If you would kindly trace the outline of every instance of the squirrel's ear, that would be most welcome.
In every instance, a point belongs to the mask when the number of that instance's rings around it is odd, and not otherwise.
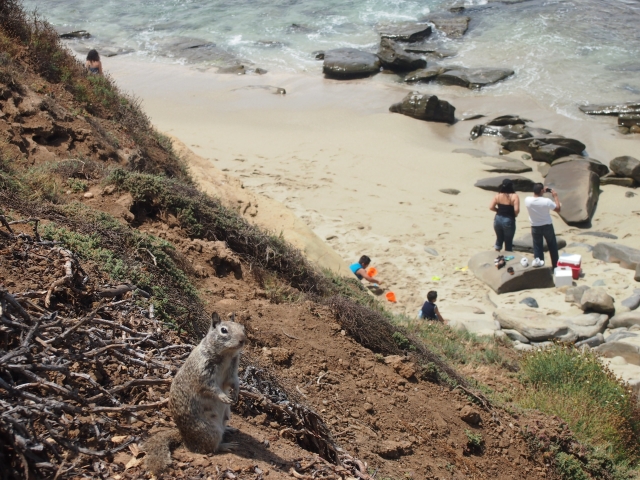
[[[232,313],[229,317],[229,321],[231,322],[235,322],[235,313]]]
[[[211,327],[212,329],[221,322],[221,320],[219,316],[216,312],[213,312],[212,315],[212,320]]]

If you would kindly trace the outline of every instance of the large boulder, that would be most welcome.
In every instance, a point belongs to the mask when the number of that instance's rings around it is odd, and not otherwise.
[[[640,365],[640,348],[634,345],[620,341],[615,341],[613,342],[607,342],[595,348],[594,350],[606,358],[623,357],[629,364]]]
[[[436,29],[444,33],[447,37],[454,38],[461,38],[467,30],[470,21],[470,17],[466,16],[439,14],[429,16],[428,20],[433,23]]]
[[[640,102],[629,102],[631,103],[615,104],[593,104],[581,106],[579,107],[582,112],[592,115],[608,115],[617,116],[620,114],[631,114],[636,113],[640,114]]]
[[[560,319],[532,311],[499,309],[494,312],[494,318],[499,322],[502,329],[515,330],[527,338],[530,342],[541,342],[551,340],[558,340],[572,343],[578,340],[578,334],[571,329],[565,322]]]
[[[637,265],[634,277],[634,279],[636,282],[640,282],[640,263],[637,264],[639,265]]]
[[[640,311],[635,310],[623,313],[617,314],[610,319],[610,328],[631,327],[635,325],[640,325]]]
[[[501,144],[504,149],[510,151],[523,151],[531,154],[534,160],[550,163],[554,160],[574,154],[582,154],[586,147],[582,142],[574,139],[564,137],[560,135],[543,135],[525,139],[506,140]],[[558,146],[563,148],[553,148]]]
[[[640,290],[636,290],[633,295],[625,299],[621,302],[621,305],[631,311],[636,310],[640,305]]]
[[[453,85],[460,86],[472,89],[476,89],[496,83],[514,74],[514,71],[509,69],[485,68],[465,68],[459,67],[447,71],[443,73],[436,78],[436,82],[447,85]]]
[[[325,52],[323,67],[323,72],[327,77],[337,79],[349,79],[366,77],[380,72],[380,59],[374,54],[351,48],[340,48]]]
[[[560,217],[569,225],[581,225],[590,221],[596,208],[599,195],[599,176],[592,171],[588,162],[578,161],[572,161],[556,165],[552,165],[545,179],[545,185],[554,189],[557,193],[561,203]]]
[[[610,168],[617,176],[631,178],[640,183],[640,160],[630,156],[619,156],[610,161]]]
[[[591,287],[584,285],[579,285],[581,286],[569,287],[565,292],[565,302],[573,303],[580,306],[582,297],[585,291],[589,290]]]
[[[602,242],[596,244],[592,252],[593,258],[604,261],[608,263],[619,263],[622,268],[634,270],[637,269],[640,262],[640,250],[630,247],[613,243],[606,243]]]
[[[455,107],[443,100],[439,100],[437,96],[412,92],[407,95],[400,103],[393,104],[390,108],[390,112],[401,113],[419,119],[429,121],[442,122],[451,124],[455,122]]]
[[[618,125],[621,126],[627,127],[640,126],[640,113],[623,113],[618,116]]]
[[[589,157],[585,157],[580,155],[571,155],[554,160],[551,164],[552,166],[557,165],[564,163],[576,161],[584,162],[590,169],[600,177],[602,177],[609,173],[609,168],[598,160]]]
[[[609,174],[604,176],[600,178],[600,185],[614,185],[629,188],[635,187],[636,181],[632,178],[627,178],[615,176],[611,171]]]
[[[615,312],[614,299],[601,287],[594,287],[585,291],[581,297],[580,304],[581,309],[586,312],[594,312],[608,314],[612,314]]]
[[[514,260],[507,262],[507,266],[498,270],[494,264],[496,256],[496,251],[486,251],[474,255],[469,261],[468,266],[478,279],[484,282],[498,294],[538,288],[549,288],[554,287],[554,283],[551,268],[546,266],[537,268],[529,267],[523,267],[520,262],[522,255],[514,252]],[[512,267],[514,271],[513,275],[509,274],[506,267]]]
[[[517,175],[503,175],[501,176],[491,177],[478,180],[475,184],[476,187],[486,190],[497,192],[501,186],[504,179],[509,179],[513,182],[515,190],[521,192],[532,192],[534,183],[533,180],[523,176]]]
[[[609,324],[609,319],[608,315],[599,313],[589,313],[570,317],[563,317],[559,319],[568,327],[577,334],[579,339],[581,340],[590,338],[605,331]]]
[[[417,42],[429,36],[432,31],[432,27],[427,24],[412,22],[407,22],[379,27],[379,32],[382,39],[386,38],[398,41],[407,42]]]
[[[519,237],[513,241],[513,247],[514,251],[518,251],[522,252],[533,253],[533,239],[530,231]],[[558,245],[558,249],[562,249],[566,247],[567,243],[564,239],[556,237],[556,240]],[[543,239],[543,251],[546,252],[548,251],[548,246],[545,239]]]
[[[398,43],[393,40],[384,37],[381,41],[378,53],[378,56],[383,67],[390,70],[397,71],[413,71],[417,69],[425,68],[427,64],[426,60],[419,56],[405,51]]]

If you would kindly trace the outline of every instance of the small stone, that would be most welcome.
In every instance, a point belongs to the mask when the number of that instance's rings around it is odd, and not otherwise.
[[[109,185],[103,189],[102,194],[103,195],[110,195],[115,192],[116,188],[116,186],[114,185]]]
[[[481,417],[477,410],[472,407],[468,405],[464,407],[460,413],[460,418],[467,423],[474,425],[478,425],[481,421]]]
[[[272,428],[279,428],[279,424],[276,422],[270,422],[269,426]]]
[[[461,192],[460,191],[456,189],[447,188],[445,189],[440,189],[439,191],[446,194],[455,195],[457,195]]]
[[[629,128],[624,126],[618,126],[617,129],[619,133],[624,134],[624,135],[629,134]]]
[[[524,304],[532,308],[539,308],[539,306],[536,300],[532,297],[527,297],[523,299],[518,303]]]
[[[369,413],[373,413],[374,412],[374,408],[372,404],[370,403],[365,403],[363,406],[364,410]]]
[[[357,412],[353,411],[349,413],[352,418],[356,418],[356,419],[360,418],[360,414]]]
[[[429,254],[433,256],[437,256],[439,255],[437,251],[435,249],[428,247],[424,247],[424,251]]]
[[[625,191],[625,197],[630,198],[634,197],[636,195],[635,193],[631,191],[627,191],[626,193]]]

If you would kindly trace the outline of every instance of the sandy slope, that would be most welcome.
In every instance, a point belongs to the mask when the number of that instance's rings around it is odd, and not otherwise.
[[[251,192],[268,196],[286,205],[349,264],[365,253],[371,256],[385,285],[395,292],[399,302],[392,309],[414,316],[429,290],[438,289],[443,315],[490,320],[494,305],[524,308],[518,300],[532,294],[543,310],[551,314],[579,313],[554,289],[497,296],[462,268],[474,253],[491,248],[494,238],[489,202],[494,194],[473,187],[476,179],[497,174],[484,172],[483,159],[453,150],[474,148],[498,156],[498,143],[489,137],[470,142],[467,134],[476,121],[460,122],[453,126],[428,123],[388,112],[389,105],[402,99],[407,90],[387,79],[338,82],[303,75],[227,76],[177,66],[137,63],[130,58],[112,59],[105,66],[121,86],[139,96],[157,128],[177,137],[214,166],[236,175]],[[489,118],[511,112],[534,120],[533,124],[586,142],[589,154],[607,164],[614,156],[635,153],[639,139],[616,134],[611,119],[570,120],[543,108],[532,99],[471,94],[451,86],[450,94],[441,96],[456,105],[458,118],[465,112],[485,113]],[[591,230],[614,232],[625,245],[638,247],[640,230],[640,196],[625,198],[626,189],[605,185]],[[594,261],[586,250],[572,247],[569,251],[582,254],[585,277],[578,283],[591,285],[597,278],[605,281],[608,291],[619,301],[630,294],[633,284],[633,272]],[[595,244],[599,238],[579,235],[580,229],[567,226],[556,216],[556,232],[571,242]],[[284,87],[288,94],[279,96],[255,85]],[[518,219],[518,236],[529,228],[525,211]],[[529,162],[534,170],[526,176],[541,181],[536,162]],[[462,192],[456,196],[440,193],[441,188],[456,188]],[[469,305],[482,308],[484,315],[470,313]],[[437,250],[437,257],[425,252],[425,246]],[[196,167],[205,175],[207,166],[199,162]]]

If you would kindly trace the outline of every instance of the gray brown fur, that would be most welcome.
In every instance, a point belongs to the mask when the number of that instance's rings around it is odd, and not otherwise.
[[[173,436],[164,432],[153,437],[144,444],[147,455],[147,466],[156,476],[171,463],[170,452],[170,444],[178,436],[189,450],[199,453],[212,453],[231,450],[236,444],[223,442],[223,438],[230,416],[230,404],[237,402],[239,391],[238,366],[242,348],[246,340],[243,326],[233,321],[221,321],[215,312],[212,317],[212,324],[207,334],[191,353],[176,375],[171,386],[169,403],[171,414],[179,432],[172,430]]]

